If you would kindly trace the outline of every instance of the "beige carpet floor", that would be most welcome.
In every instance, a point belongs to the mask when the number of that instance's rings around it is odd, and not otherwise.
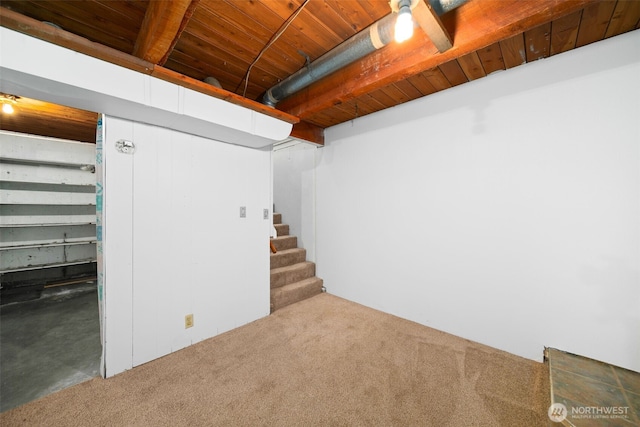
[[[378,426],[548,426],[549,389],[547,365],[531,361],[362,306],[328,294],[322,294],[278,311],[267,317],[106,380],[97,378],[0,414],[0,426]]]

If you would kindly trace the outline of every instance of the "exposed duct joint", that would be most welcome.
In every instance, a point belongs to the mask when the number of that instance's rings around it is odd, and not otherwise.
[[[395,14],[389,14],[366,29],[356,34],[305,67],[301,69],[267,91],[264,96],[263,103],[270,106],[275,107],[278,102],[318,80],[388,44],[393,38],[393,29],[395,21]]]
[[[431,6],[437,15],[441,16],[446,13],[460,6],[470,0],[428,0]]]
[[[394,26],[397,13],[390,13],[367,28],[346,40],[335,48],[266,91],[262,103],[275,108],[277,103],[321,79],[385,46],[393,40]],[[428,0],[434,10],[439,16],[469,1],[467,0]]]

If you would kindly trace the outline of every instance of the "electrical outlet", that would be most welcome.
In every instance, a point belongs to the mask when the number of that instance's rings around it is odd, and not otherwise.
[[[269,220],[269,210],[267,209],[263,209],[263,219],[267,220],[268,218]]]
[[[246,208],[245,206],[241,206],[240,209],[240,218],[246,218]]]
[[[185,316],[185,329],[190,328],[194,326],[194,321],[193,314],[189,314]]]

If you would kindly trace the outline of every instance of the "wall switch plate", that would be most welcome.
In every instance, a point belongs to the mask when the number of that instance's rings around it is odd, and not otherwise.
[[[269,210],[267,209],[263,209],[263,219],[267,220],[268,218],[269,220]]]
[[[193,314],[189,314],[185,316],[185,329],[190,328],[194,326],[194,321]]]
[[[240,209],[240,218],[246,218],[246,208],[245,206],[241,206]]]

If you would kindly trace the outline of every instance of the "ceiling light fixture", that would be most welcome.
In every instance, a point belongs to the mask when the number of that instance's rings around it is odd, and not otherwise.
[[[401,43],[412,37],[414,25],[411,12],[412,4],[412,0],[397,0],[397,16],[394,29],[396,42]]]
[[[0,101],[2,104],[2,111],[6,114],[13,114],[14,112],[13,103],[14,105],[19,97],[13,95],[0,93]]]

